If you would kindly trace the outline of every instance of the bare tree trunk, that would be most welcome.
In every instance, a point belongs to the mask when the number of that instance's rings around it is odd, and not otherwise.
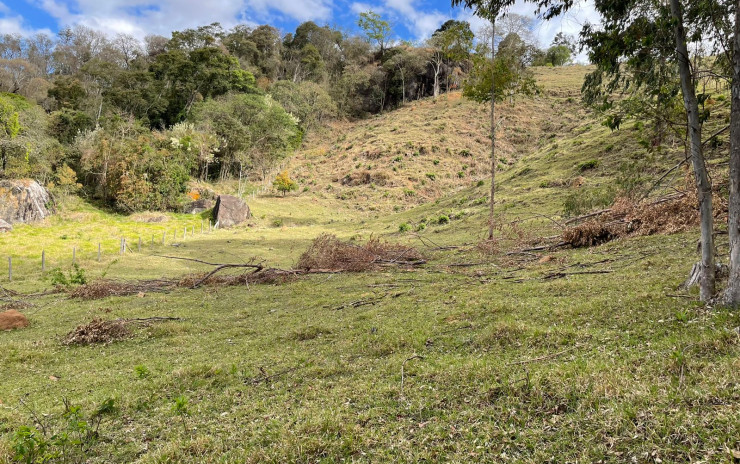
[[[740,8],[736,8],[732,52],[731,106],[730,129],[730,167],[729,218],[728,225],[730,252],[730,264],[728,285],[723,298],[723,303],[729,306],[740,306]]]
[[[699,117],[699,110],[686,41],[683,13],[680,0],[670,0],[671,13],[675,22],[675,38],[678,64],[684,102],[687,116],[690,151],[695,177],[700,212],[701,230],[701,261],[700,300],[706,302],[713,298],[715,290],[715,275],[712,204],[712,191],[703,154],[702,141],[702,127]]]
[[[496,159],[495,152],[496,135],[495,114],[495,30],[496,16],[494,15],[491,20],[492,27],[491,44],[491,95],[491,180],[490,203],[488,237],[489,241],[493,239],[494,231],[495,190]]]

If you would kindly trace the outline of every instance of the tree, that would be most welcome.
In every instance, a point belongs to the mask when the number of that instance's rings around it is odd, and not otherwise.
[[[585,45],[591,49],[589,56],[598,69],[587,78],[584,87],[588,99],[600,98],[606,106],[611,104],[609,93],[621,89],[632,91],[645,91],[649,97],[661,105],[671,105],[671,88],[675,86],[665,77],[670,75],[669,68],[677,69],[687,130],[689,156],[693,166],[701,220],[701,261],[697,267],[700,277],[700,298],[706,302],[714,296],[715,278],[712,202],[712,191],[703,151],[702,126],[707,115],[699,109],[699,99],[696,93],[697,73],[688,50],[687,37],[701,43],[704,29],[686,21],[681,0],[670,0],[669,5],[658,4],[649,0],[635,0],[628,5],[612,3],[597,4],[596,8],[603,16],[602,26],[597,30],[586,25],[582,34]],[[608,94],[602,96],[598,91],[593,94],[593,88],[604,88]]]
[[[10,145],[21,131],[21,127],[19,119],[19,113],[11,102],[3,98],[0,98],[0,160],[2,163],[0,172],[4,173],[7,168]]]
[[[464,5],[466,8],[473,9],[476,15],[491,22],[491,30],[496,31],[496,19],[503,13],[505,13],[507,7],[514,3],[514,0],[452,0],[452,6]],[[492,241],[494,233],[495,178],[496,164],[495,148],[496,138],[496,125],[495,112],[496,90],[496,79],[492,76],[490,80],[491,84],[490,98],[491,110],[491,183],[489,216],[488,239]],[[494,73],[495,67],[495,34],[491,34],[491,73]]]
[[[273,183],[274,187],[285,196],[289,192],[298,189],[298,184],[289,177],[287,171],[284,171],[277,175],[277,176]]]
[[[563,45],[554,45],[546,50],[545,57],[546,63],[555,67],[562,66],[570,62],[571,58],[571,50],[567,46]]]
[[[723,296],[723,303],[730,306],[737,307],[740,303],[740,9],[736,4],[735,9],[734,22],[731,37],[731,106],[730,129],[730,171],[729,211],[728,226],[730,250],[730,273],[728,281],[728,286]]]
[[[447,20],[438,30],[433,33],[433,43],[441,50],[443,58],[447,61],[446,84],[446,90],[449,91],[450,70],[453,62],[460,62],[469,58],[473,43],[474,35],[468,22],[453,20]]]
[[[360,13],[360,14],[357,24],[365,33],[370,41],[376,41],[379,47],[381,58],[384,54],[386,46],[392,31],[389,23],[381,18],[381,16],[371,10],[369,11]]]

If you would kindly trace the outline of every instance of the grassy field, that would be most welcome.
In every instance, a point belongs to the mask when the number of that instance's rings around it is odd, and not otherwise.
[[[88,301],[57,294],[20,299],[0,290],[0,305],[18,307],[32,322],[29,328],[0,334],[0,462],[12,462],[16,447],[34,442],[18,438],[23,426],[48,426],[47,437],[64,430],[73,438],[80,436],[80,421],[94,424],[96,407],[113,398],[113,411],[103,411],[98,432],[64,448],[64,462],[214,462],[611,462],[688,462],[731,463],[740,460],[740,313],[698,305],[693,293],[677,290],[694,261],[697,231],[618,240],[594,248],[507,254],[538,237],[559,235],[567,201],[609,190],[626,157],[639,158],[640,128],[627,127],[612,134],[574,100],[584,68],[537,71],[545,92],[535,100],[519,100],[507,109],[500,190],[497,250],[479,248],[486,221],[485,143],[486,110],[452,95],[437,102],[425,101],[369,121],[342,126],[342,132],[318,138],[289,164],[308,190],[285,198],[268,195],[249,201],[254,215],[251,226],[200,234],[201,217],[167,214],[164,222],[114,215],[77,202],[43,226],[25,226],[0,237],[0,248],[18,263],[15,282],[1,284],[5,289],[32,294],[51,287],[39,270],[39,249],[45,249],[52,264],[68,270],[73,245],[88,279],[142,280],[204,272],[209,266],[159,257],[165,255],[225,262],[260,262],[290,269],[315,237],[326,232],[360,244],[372,237],[414,245],[429,262],[420,268],[386,267],[374,271],[303,276],[283,283],[228,287],[210,286]],[[69,331],[96,318],[108,320],[155,317],[177,319],[131,327],[131,336],[108,344],[69,346],[62,343]],[[443,117],[448,139],[449,150],[403,155],[396,171],[391,168],[398,147],[430,145],[424,123]],[[387,173],[389,184],[341,185],[371,147],[388,147],[370,170]],[[682,153],[671,150],[649,159],[655,173],[675,163]],[[161,242],[161,233],[196,226],[196,235]],[[481,168],[459,183],[453,176],[472,158]],[[126,236],[132,251],[117,256],[120,236]],[[102,263],[95,261],[98,241],[105,248]],[[422,176],[434,168],[436,176],[421,185]],[[81,410],[65,414],[64,400]],[[145,240],[142,252],[135,250],[139,235]],[[596,165],[584,170],[579,164],[592,160]],[[458,156],[466,148],[473,156]]]

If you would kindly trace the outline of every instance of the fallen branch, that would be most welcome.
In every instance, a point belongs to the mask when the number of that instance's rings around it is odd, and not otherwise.
[[[405,364],[409,361],[416,359],[421,359],[422,361],[425,357],[418,355],[413,355],[403,361],[401,369],[401,376],[400,395],[402,399],[403,397],[405,377]]]
[[[547,280],[568,277],[566,276],[578,275],[601,274],[608,274],[614,272],[610,270],[597,270],[595,271],[588,271],[568,272],[570,273],[562,272],[557,272],[546,275],[541,280]]]

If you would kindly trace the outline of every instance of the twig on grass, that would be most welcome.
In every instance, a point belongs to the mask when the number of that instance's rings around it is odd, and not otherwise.
[[[422,359],[423,361],[424,357],[416,354],[404,360],[402,364],[401,371],[400,397],[404,399],[404,392],[405,372],[405,364],[409,361],[416,359]]]

